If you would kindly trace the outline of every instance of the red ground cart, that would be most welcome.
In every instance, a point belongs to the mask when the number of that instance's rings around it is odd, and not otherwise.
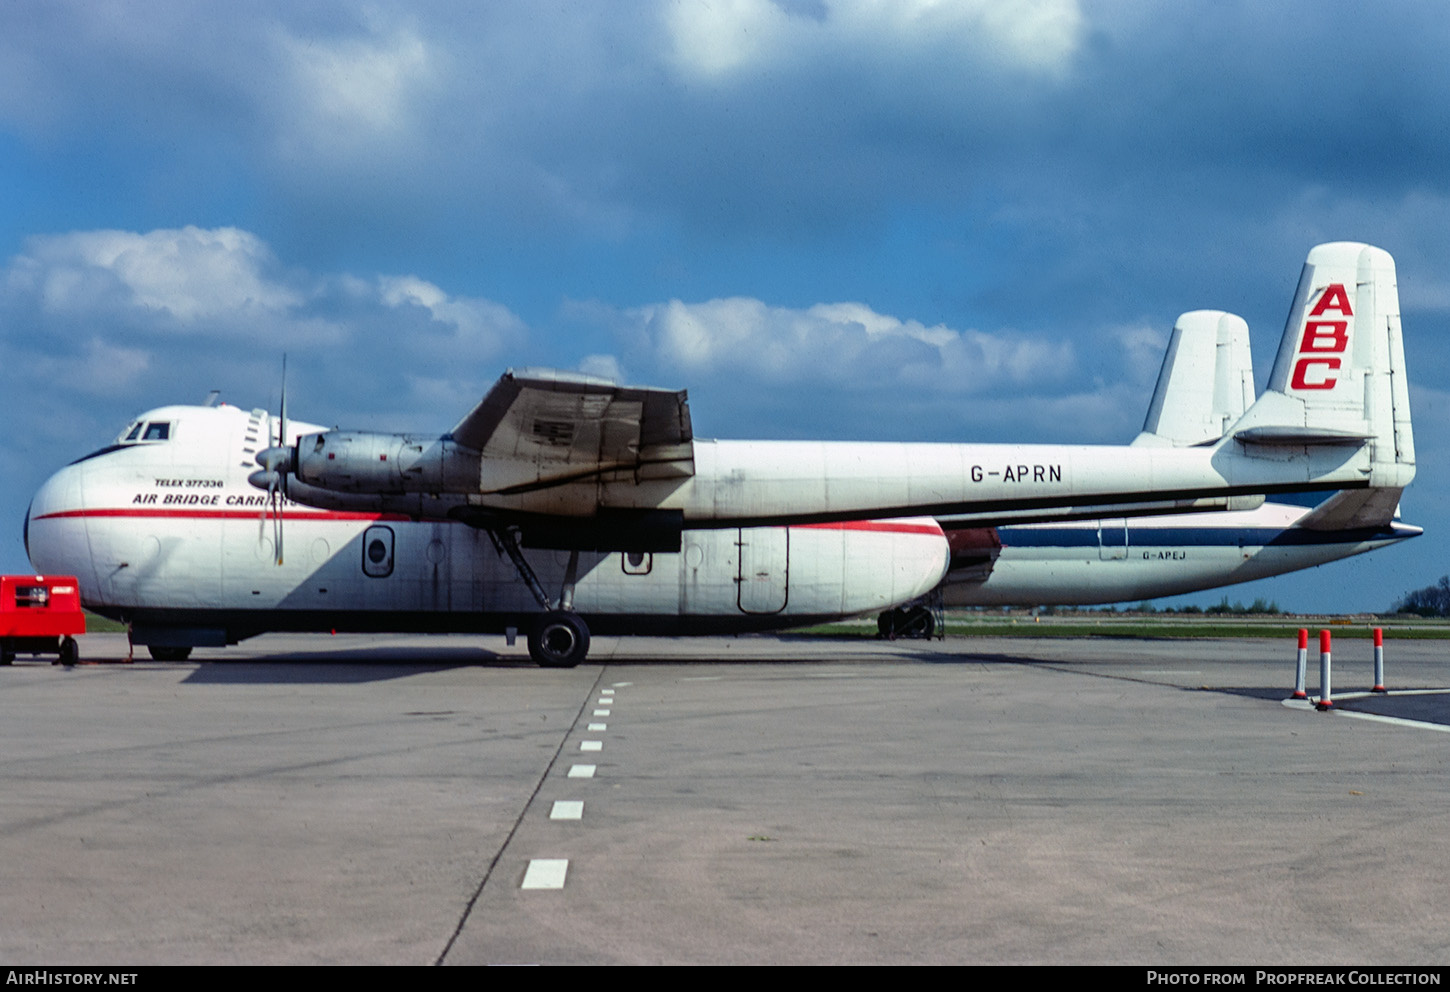
[[[85,620],[81,605],[78,584],[74,576],[18,576],[0,576],[0,664],[10,664],[18,653],[41,654],[56,654],[60,663],[74,665],[80,655],[74,635],[85,633]]]

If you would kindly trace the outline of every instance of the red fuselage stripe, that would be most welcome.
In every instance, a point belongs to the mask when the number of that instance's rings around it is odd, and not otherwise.
[[[932,524],[924,524],[877,520],[865,520],[791,525],[792,528],[805,529],[828,529],[937,536],[943,536],[942,529]]]
[[[268,507],[249,510],[197,510],[123,507],[67,510],[43,514],[34,519],[40,520],[68,518],[116,518],[206,520],[255,520],[264,515],[273,515]],[[942,532],[939,527],[929,524],[874,520],[790,525],[795,528],[858,531],[932,536],[940,536]],[[342,511],[323,511],[287,509],[282,516],[297,521],[346,521],[359,522],[376,521],[405,522],[411,519],[407,515]]]
[[[259,516],[275,514],[270,508],[260,507],[252,510],[198,510],[131,508],[102,508],[61,511],[39,515],[36,520],[64,518],[96,517],[105,518],[216,519],[256,520]],[[360,521],[406,521],[410,519],[406,515],[353,512],[286,509],[282,517],[297,520]]]

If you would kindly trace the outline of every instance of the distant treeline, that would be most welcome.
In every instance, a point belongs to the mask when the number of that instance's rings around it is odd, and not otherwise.
[[[1437,583],[1406,594],[1391,610],[1397,613],[1411,613],[1426,617],[1439,616],[1450,616],[1450,576],[1442,576]]]
[[[1170,607],[1160,610],[1150,602],[1141,603],[1135,608],[1135,612],[1151,613],[1225,615],[1238,615],[1279,614],[1283,612],[1276,601],[1268,601],[1261,597],[1255,599],[1252,604],[1246,605],[1239,601],[1230,603],[1226,595],[1218,604],[1204,608],[1190,605],[1177,608]]]

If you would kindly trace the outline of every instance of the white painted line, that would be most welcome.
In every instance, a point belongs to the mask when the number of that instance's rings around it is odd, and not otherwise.
[[[1378,722],[1415,729],[1422,729],[1440,732],[1450,732],[1450,726],[1428,722],[1361,712],[1339,708],[1335,706],[1328,711],[1337,715]],[[1315,710],[1318,696],[1303,700],[1285,699],[1280,702],[1290,709]],[[1341,701],[1352,698],[1363,698],[1381,695],[1368,693],[1336,694],[1335,699]],[[1427,692],[1422,690],[1397,693],[1398,695],[1431,694],[1436,691]]]
[[[1335,710],[1339,715],[1417,729],[1424,729],[1442,732],[1450,732],[1450,726],[1427,722],[1348,710]]]
[[[550,820],[582,820],[583,801],[566,801],[560,800],[553,803],[550,815]]]
[[[568,866],[568,859],[532,859],[529,863],[521,887],[523,889],[563,889]]]
[[[613,699],[611,698],[603,697],[598,699],[595,705],[598,706],[612,706]]]
[[[585,740],[580,743],[580,752],[593,752],[602,751],[602,741]]]
[[[616,687],[629,687],[633,685],[633,683],[629,681],[623,681],[621,682],[612,683]]]
[[[611,710],[606,708],[607,709],[594,709],[592,716],[598,716],[607,717],[611,715]]]
[[[612,695],[615,693],[615,689],[611,688],[601,688],[601,693],[605,695]]]
[[[567,775],[568,778],[592,778],[594,777],[597,766],[592,764],[574,764],[570,769]]]
[[[591,732],[603,732],[607,730],[607,725],[604,723],[596,722],[592,722],[587,725],[587,730]]]

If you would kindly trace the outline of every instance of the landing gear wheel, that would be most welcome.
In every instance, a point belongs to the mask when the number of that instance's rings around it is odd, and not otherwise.
[[[898,608],[882,612],[878,617],[878,638],[892,640],[898,638],[914,638],[929,639],[935,634],[935,619],[930,609],[924,606],[908,608]]]
[[[587,656],[590,643],[590,635],[587,626],[578,615],[567,611],[552,611],[541,616],[535,623],[528,636],[528,644],[531,657],[539,666],[549,668],[574,668]]]
[[[164,662],[179,662],[187,660],[193,649],[189,646],[176,647],[172,646],[148,645],[147,650],[154,660]]]
[[[930,639],[935,632],[935,623],[934,618],[930,610],[922,605],[905,611],[904,623],[899,630],[900,636],[926,639]]]
[[[66,635],[60,643],[59,654],[59,663],[65,666],[72,666],[77,663],[79,656],[78,644],[74,638]]]

